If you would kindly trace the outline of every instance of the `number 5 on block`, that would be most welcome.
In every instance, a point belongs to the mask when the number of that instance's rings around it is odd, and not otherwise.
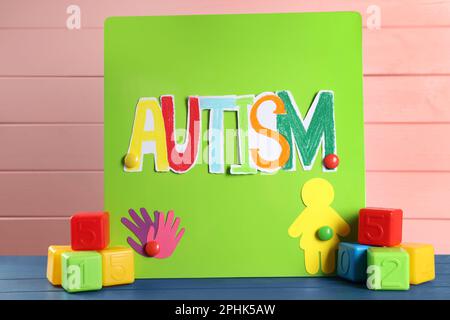
[[[81,212],[71,216],[71,246],[73,250],[101,250],[107,247],[109,243],[109,215],[105,212]]]
[[[368,208],[360,209],[359,215],[358,242],[361,244],[377,246],[395,246],[400,244],[402,240],[402,220],[403,214],[402,210],[398,209]]]
[[[102,257],[103,286],[109,286],[134,283],[135,278],[134,271],[134,257],[132,249],[123,247],[114,247],[99,251]]]

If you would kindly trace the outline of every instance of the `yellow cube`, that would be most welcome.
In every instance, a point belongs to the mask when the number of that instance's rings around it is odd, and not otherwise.
[[[434,250],[433,246],[428,244],[410,243],[403,243],[399,246],[407,251],[410,257],[410,284],[419,284],[425,282],[430,281],[435,279],[435,263]]]
[[[52,245],[48,248],[47,271],[47,280],[54,285],[61,285],[61,255],[66,252],[72,252],[71,246]]]
[[[109,286],[133,283],[135,278],[134,277],[134,256],[133,252],[130,248],[120,247],[113,247],[98,251],[102,257],[103,286]]]

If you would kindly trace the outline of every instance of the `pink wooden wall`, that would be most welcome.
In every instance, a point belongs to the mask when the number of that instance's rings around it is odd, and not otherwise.
[[[103,33],[102,26],[104,18],[111,15],[137,15],[274,12],[355,10],[361,12],[365,23],[369,17],[367,7],[373,3],[381,8],[381,29],[375,30],[364,25],[364,68],[367,176],[367,203],[371,206],[402,207],[405,213],[404,240],[429,242],[435,245],[438,253],[450,253],[450,167],[450,1],[424,0],[374,0],[310,1],[288,0],[233,1],[227,0],[29,0],[0,0],[0,254],[45,254],[47,245],[55,243],[69,243],[68,217],[77,210],[101,210],[103,193]],[[81,30],[66,30],[66,9],[72,3],[81,7]]]

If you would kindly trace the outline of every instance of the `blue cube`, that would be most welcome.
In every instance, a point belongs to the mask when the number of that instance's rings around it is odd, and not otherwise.
[[[337,274],[341,277],[354,282],[365,282],[367,278],[366,272],[367,266],[367,249],[371,247],[354,243],[350,243],[342,242],[339,246],[337,268]]]

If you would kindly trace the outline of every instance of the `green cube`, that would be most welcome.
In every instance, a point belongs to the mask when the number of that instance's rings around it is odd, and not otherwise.
[[[367,288],[374,290],[409,290],[409,256],[407,252],[401,248],[393,248],[369,248],[367,252],[367,272],[368,276],[367,281]]]
[[[98,290],[102,288],[102,258],[99,253],[92,251],[79,251],[77,252],[69,252],[63,253],[61,257],[62,268],[62,287],[69,292],[74,292]]]

